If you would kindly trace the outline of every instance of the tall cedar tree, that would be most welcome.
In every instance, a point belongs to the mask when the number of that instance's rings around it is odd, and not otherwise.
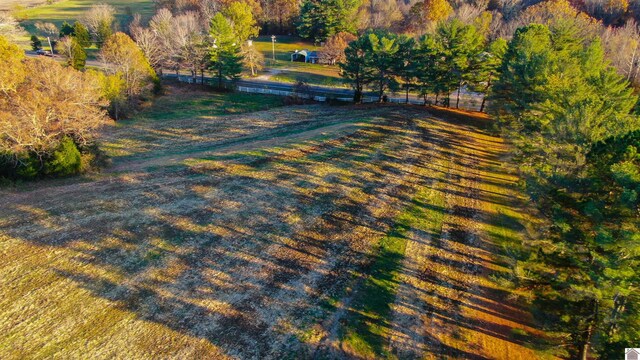
[[[69,24],[69,23],[65,21],[62,25],[60,29],[59,38],[62,38],[66,36],[74,36],[74,27]]]
[[[31,39],[31,44],[32,50],[36,51],[42,48],[42,41],[36,35],[32,35],[30,41]]]
[[[630,208],[612,207],[611,202],[619,203],[616,194],[629,200],[635,195],[621,188],[626,182],[634,189],[637,185],[637,158],[633,149],[622,164],[608,163],[599,169],[589,153],[594,144],[640,127],[638,118],[630,114],[637,100],[627,82],[606,63],[599,40],[581,37],[578,30],[569,22],[560,22],[550,29],[543,25],[535,24],[518,29],[510,42],[502,64],[500,78],[496,81],[491,98],[491,111],[499,121],[506,135],[516,146],[522,174],[529,192],[551,223],[548,235],[531,242],[531,256],[518,265],[517,274],[527,274],[519,278],[521,285],[535,289],[534,311],[550,329],[570,333],[571,357],[586,359],[591,350],[601,354],[611,350],[610,341],[628,341],[633,331],[628,322],[638,315],[638,297],[631,294],[637,281],[637,273],[629,267],[637,266],[638,254],[637,218],[635,225],[625,224],[623,213],[637,213],[637,202]],[[612,337],[615,333],[627,336]]]
[[[91,46],[91,37],[89,31],[86,26],[76,20],[73,27],[73,33],[75,38],[79,45],[83,48],[87,48]]]
[[[242,57],[240,47],[235,38],[234,30],[230,23],[221,13],[218,13],[211,19],[210,34],[213,44],[209,52],[211,64],[211,69],[215,71],[218,79],[218,88],[222,89],[224,79],[231,80],[237,80],[242,72]]]

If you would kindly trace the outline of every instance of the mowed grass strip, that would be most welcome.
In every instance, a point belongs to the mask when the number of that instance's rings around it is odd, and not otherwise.
[[[342,339],[344,347],[354,352],[356,356],[361,356],[366,358],[381,357],[392,357],[386,346],[392,326],[392,308],[395,298],[408,239],[412,231],[417,230],[426,231],[436,234],[441,231],[444,214],[443,210],[445,203],[444,193],[430,186],[425,186],[420,188],[410,205],[398,216],[394,225],[387,235],[381,239],[374,261],[369,271],[369,275],[360,290],[356,293],[351,312],[346,324]]]

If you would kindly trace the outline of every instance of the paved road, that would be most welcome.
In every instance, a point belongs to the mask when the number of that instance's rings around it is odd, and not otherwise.
[[[91,67],[97,68],[101,68],[104,67],[104,64],[98,60],[87,60],[86,62],[86,66]],[[31,57],[44,57],[46,56],[38,55],[33,51],[25,51],[26,56]],[[62,55],[57,54],[52,57],[52,58],[61,62],[65,59],[61,56]]]

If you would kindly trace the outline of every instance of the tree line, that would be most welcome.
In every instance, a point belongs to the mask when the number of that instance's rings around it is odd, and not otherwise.
[[[344,30],[362,31],[369,29],[384,29],[396,32],[413,33],[419,35],[431,23],[445,18],[453,13],[465,15],[475,12],[491,11],[496,19],[496,26],[507,26],[529,8],[539,3],[539,1],[525,0],[403,0],[243,0],[251,6],[254,15],[264,33],[290,34],[297,32],[301,35],[321,41]],[[575,8],[606,25],[622,26],[627,21],[640,19],[640,9],[637,3],[626,0],[587,0],[573,3]],[[154,0],[157,9],[165,8],[176,14],[192,11],[206,13],[210,16],[235,0]],[[320,32],[310,32],[310,27],[315,27]]]
[[[489,41],[486,35],[473,24],[465,24],[456,19],[439,23],[434,32],[424,35],[417,40],[406,35],[399,35],[383,30],[370,30],[348,44],[344,51],[345,55],[344,62],[340,63],[342,76],[351,83],[355,91],[354,100],[360,103],[364,89],[369,88],[377,93],[379,101],[383,101],[387,90],[396,91],[402,87],[406,94],[407,103],[410,91],[417,91],[423,96],[425,104],[431,101],[428,96],[433,95],[433,102],[437,104],[441,102],[446,106],[450,105],[451,95],[455,93],[455,107],[459,106],[461,89],[466,88],[484,94],[488,93],[496,76],[508,43],[503,39]],[[481,111],[484,110],[485,102],[483,97]]]
[[[570,358],[586,359],[592,356],[606,359],[619,357],[624,348],[632,347],[640,336],[640,206],[637,196],[640,191],[640,119],[636,113],[638,98],[626,78],[608,64],[600,37],[584,34],[574,22],[566,21],[549,25],[531,24],[517,29],[505,52],[490,94],[490,109],[505,137],[513,144],[522,179],[527,190],[547,222],[540,236],[525,243],[522,249],[510,249],[513,256],[513,286],[532,294],[531,308],[538,321],[553,334],[568,335],[557,337]]]
[[[233,26],[248,29],[250,36],[239,36],[240,51],[246,68],[254,75],[263,65],[263,55],[253,47],[247,46],[246,41],[261,33],[270,34],[276,31],[266,24],[274,22],[288,23],[285,33],[296,34],[324,45],[320,55],[322,63],[335,64],[342,56],[345,36],[356,36],[372,30],[405,35],[417,39],[426,34],[433,34],[440,23],[456,19],[465,25],[473,25],[485,38],[486,44],[501,38],[509,40],[517,28],[532,23],[553,24],[560,21],[573,21],[582,33],[600,37],[606,56],[619,71],[635,84],[640,84],[640,30],[635,21],[637,11],[633,4],[625,4],[626,0],[614,1],[596,6],[597,1],[575,3],[564,0],[552,0],[543,2],[494,0],[488,1],[425,0],[421,1],[369,0],[294,1],[284,0],[157,0],[157,11],[151,22],[146,23],[137,15],[127,27],[115,21],[115,9],[109,5],[95,5],[76,24],[67,24],[58,29],[51,23],[36,23],[40,36],[33,45],[41,48],[44,35],[55,42],[77,32],[77,39],[86,44],[87,31],[92,42],[99,46],[121,26],[140,46],[156,71],[163,69],[185,70],[202,75],[206,65],[210,21],[218,13],[222,13]],[[83,63],[82,46],[74,46],[69,37],[59,51],[79,68]],[[604,21],[610,12],[621,13],[616,20]],[[275,13],[282,15],[279,20]]]
[[[176,16],[188,13],[198,13],[204,19],[210,20],[215,13],[235,2],[245,3],[251,10],[257,26],[262,34],[283,34],[298,35],[319,44],[333,42],[332,38],[345,33],[359,35],[368,30],[384,30],[417,38],[427,33],[432,33],[440,22],[456,18],[465,24],[480,24],[489,41],[503,38],[509,41],[517,28],[532,23],[552,23],[564,19],[576,19],[582,31],[602,38],[606,55],[615,67],[635,84],[640,84],[640,76],[638,56],[640,52],[640,30],[636,22],[640,19],[640,2],[630,2],[626,0],[598,0],[578,1],[556,0],[543,1],[525,0],[307,0],[302,1],[282,0],[156,0],[157,10],[165,9]]]

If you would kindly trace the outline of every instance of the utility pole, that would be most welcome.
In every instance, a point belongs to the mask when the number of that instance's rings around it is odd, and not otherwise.
[[[51,41],[49,36],[47,36],[47,39],[50,46],[51,52],[52,57],[54,53],[54,49],[53,49]]]
[[[271,36],[272,42],[272,58],[274,62],[275,60],[275,48],[276,36],[274,35]]]

